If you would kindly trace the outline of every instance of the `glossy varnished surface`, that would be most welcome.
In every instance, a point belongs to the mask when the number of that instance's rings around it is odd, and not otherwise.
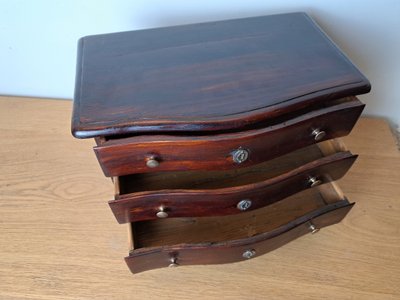
[[[328,203],[322,193],[317,189],[311,189],[295,195],[275,204],[255,211],[233,216],[204,218],[184,218],[132,223],[133,241],[134,248],[126,260],[132,272],[136,273],[155,268],[166,267],[170,264],[171,257],[175,258],[177,263],[181,265],[204,264],[213,264],[233,262],[245,259],[242,255],[245,250],[253,250],[258,256],[283,245],[310,231],[306,223],[311,220],[319,228],[339,222],[345,216],[352,206],[347,200],[341,200],[340,196],[336,194],[333,203]]]
[[[336,98],[369,92],[369,83],[308,16],[302,13],[286,14],[163,28],[84,37],[79,41],[73,122],[72,129],[75,136],[82,137],[128,133],[140,131],[198,131],[221,130],[238,128],[319,102],[324,103]]]
[[[118,197],[124,197],[125,194],[170,189],[198,189],[205,190],[216,189],[246,185],[269,179],[280,175],[307,164],[323,158],[324,156],[317,143],[292,152],[256,165],[244,168],[222,171],[190,171],[168,172],[133,174],[119,177],[120,188]],[[334,158],[341,159],[352,157],[351,153],[345,150],[339,149],[334,149],[331,154],[337,154]]]
[[[134,228],[133,238],[135,242],[134,248],[140,252],[140,248],[146,248],[166,246],[182,244],[204,244],[208,246],[214,243],[224,242],[234,240],[249,238],[265,232],[271,231],[276,228],[284,225],[308,213],[319,209],[327,205],[325,198],[319,189],[317,188],[307,190],[292,196],[266,207],[240,214],[221,217],[206,217],[196,218],[192,217],[184,218],[164,219],[136,222],[132,224]],[[333,203],[342,200],[337,194]]]
[[[1,237],[0,256],[0,299],[39,299],[43,300],[66,299],[171,299],[176,300],[199,299],[283,299],[375,299],[384,300],[400,298],[398,283],[400,276],[400,217],[400,155],[386,122],[382,120],[361,118],[350,136],[345,138],[345,143],[352,152],[361,155],[340,185],[348,198],[357,203],[341,223],[322,230],[314,235],[308,234],[272,252],[241,263],[175,268],[163,268],[132,275],[122,259],[128,252],[126,225],[118,225],[106,202],[113,197],[111,180],[103,176],[91,149],[93,141],[74,140],[67,129],[70,123],[71,101],[57,101],[0,97],[1,174],[5,175],[0,178],[0,233]]]
[[[319,229],[332,225],[341,221],[353,206],[346,201],[326,206],[302,216],[284,225],[267,232],[245,239],[237,240],[224,243],[205,243],[197,245],[183,244],[168,247],[156,247],[148,251],[144,251],[138,255],[132,254],[125,259],[132,273],[137,273],[157,268],[164,268],[170,265],[172,257],[174,262],[180,266],[212,264],[222,264],[248,260],[243,254],[248,251],[254,252],[254,257],[262,255],[283,246],[288,243],[310,232],[310,222]]]
[[[238,170],[214,172],[171,172],[152,174],[138,174],[118,178],[118,193],[116,200],[108,202],[117,220],[121,223],[144,220],[157,219],[157,213],[162,206],[168,214],[168,218],[178,217],[207,216],[219,216],[244,213],[236,207],[241,200],[246,199],[251,201],[251,205],[248,210],[256,209],[270,204],[310,187],[309,178],[314,177],[324,183],[341,178],[351,166],[357,157],[349,152],[340,152],[324,157],[319,150],[318,146],[314,145],[276,159],[251,167]]]
[[[310,111],[302,115],[291,118],[270,126],[241,132],[210,135],[191,136],[179,135],[144,135],[133,137],[109,140],[94,148],[96,154],[106,176],[117,176],[138,173],[166,171],[201,170],[224,170],[250,166],[273,158],[303,147],[316,143],[312,131],[317,128],[326,132],[324,139],[328,139],[348,135],[362,111],[364,106],[356,97],[347,97],[344,101],[340,101],[334,105]],[[238,164],[233,161],[232,152],[240,148],[245,148],[249,153],[249,157],[245,162]],[[154,155],[159,162],[159,166],[155,168],[149,168],[146,164],[146,158]]]

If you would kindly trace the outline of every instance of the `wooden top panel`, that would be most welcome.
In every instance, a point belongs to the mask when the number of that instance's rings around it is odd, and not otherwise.
[[[233,130],[241,128],[263,120],[296,110],[312,103],[322,103],[338,97],[365,93],[370,90],[369,82],[325,35],[313,21],[304,13],[285,14],[136,31],[83,37],[79,42],[76,83],[72,130],[75,136],[81,138],[97,136],[140,132]]]

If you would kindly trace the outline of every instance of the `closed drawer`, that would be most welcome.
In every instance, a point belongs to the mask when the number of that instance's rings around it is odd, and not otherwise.
[[[265,161],[300,148],[325,140],[347,135],[353,127],[362,111],[364,106],[356,97],[349,97],[338,100],[329,106],[308,111],[300,111],[270,123],[266,123],[261,128],[238,132],[209,135],[186,136],[178,135],[143,135],[131,137],[107,140],[99,140],[99,144],[94,149],[98,159],[106,176],[119,176],[137,173],[145,173],[157,171],[210,170],[226,170],[249,166]]]
[[[123,223],[161,218],[190,217],[218,216],[236,214],[255,209],[271,204],[303,190],[341,178],[349,169],[357,157],[346,150],[341,142],[336,140],[330,140],[294,151],[288,154],[260,164],[236,170],[224,171],[209,171],[169,172],[136,174],[115,178],[116,184],[116,193],[115,200],[108,202],[118,222]]]
[[[221,217],[199,218],[185,218],[137,222],[130,224],[132,243],[132,248],[129,255],[125,259],[133,274],[152,269],[173,266],[231,263],[246,260],[264,254],[281,246],[303,235],[311,232],[315,233],[320,228],[337,223],[344,218],[353,205],[339,195],[335,187],[329,184],[318,188],[305,191],[262,209],[240,215]]]

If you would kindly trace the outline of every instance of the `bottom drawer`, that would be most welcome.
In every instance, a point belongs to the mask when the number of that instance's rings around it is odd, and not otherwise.
[[[132,249],[125,259],[132,273],[136,273],[157,268],[189,265],[230,263],[249,259],[271,251],[305,234],[317,232],[320,228],[340,222],[346,215],[353,205],[343,196],[334,183],[330,183],[316,188],[303,191],[284,200],[258,210],[250,211],[243,214],[220,217],[184,218],[144,221],[130,223],[130,233]]]

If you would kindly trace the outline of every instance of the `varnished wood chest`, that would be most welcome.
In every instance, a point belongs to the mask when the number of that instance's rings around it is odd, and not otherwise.
[[[310,17],[303,13],[285,14],[83,37],[79,42],[75,96],[71,131],[77,138],[96,138],[94,150],[105,175],[112,178],[115,186],[115,198],[108,202],[118,223],[129,223],[132,248],[125,260],[133,273],[161,267],[198,264],[228,263],[248,259],[275,249],[296,238],[340,221],[352,207],[335,182],[344,175],[358,157],[349,151],[339,138],[350,133],[365,106],[355,96],[370,91],[369,82],[322,31]]]

